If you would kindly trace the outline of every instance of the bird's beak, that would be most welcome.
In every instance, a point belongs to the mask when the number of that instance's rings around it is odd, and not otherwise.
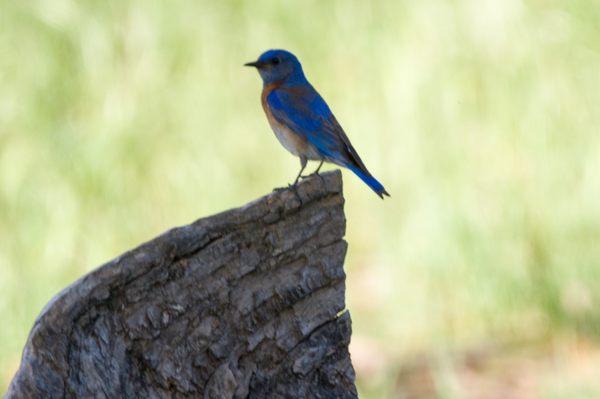
[[[253,62],[249,62],[244,64],[244,66],[260,68],[263,64],[263,63],[259,61],[255,61]]]

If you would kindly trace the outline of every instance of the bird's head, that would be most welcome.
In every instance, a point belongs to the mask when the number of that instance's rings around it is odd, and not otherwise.
[[[303,82],[305,79],[300,62],[293,54],[285,50],[268,50],[261,55],[257,61],[246,63],[245,66],[256,67],[265,85],[279,81],[294,82]]]

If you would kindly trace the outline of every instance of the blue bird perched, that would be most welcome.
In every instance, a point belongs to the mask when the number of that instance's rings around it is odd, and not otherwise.
[[[246,63],[245,66],[256,67],[263,81],[261,101],[269,123],[277,138],[288,151],[300,158],[301,169],[294,182],[296,185],[309,160],[321,161],[314,173],[318,173],[324,161],[348,168],[367,184],[379,197],[389,196],[383,185],[371,175],[325,101],[307,80],[303,72],[301,64],[293,54],[284,50],[269,50],[262,54],[257,61]]]

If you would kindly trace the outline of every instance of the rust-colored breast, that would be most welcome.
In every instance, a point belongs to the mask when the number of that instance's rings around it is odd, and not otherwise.
[[[280,142],[288,151],[297,156],[304,156],[310,159],[316,159],[317,155],[312,147],[308,143],[306,138],[295,133],[287,126],[279,122],[273,115],[267,102],[267,98],[270,93],[281,85],[280,81],[264,86],[261,97],[261,102],[267,118],[271,127],[277,138]]]
[[[268,112],[267,99],[268,95],[274,90],[282,85],[283,81],[278,81],[264,86],[262,92],[261,97],[261,101],[263,108],[266,112]]]

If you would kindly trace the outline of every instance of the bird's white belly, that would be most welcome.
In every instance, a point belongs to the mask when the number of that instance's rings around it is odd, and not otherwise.
[[[280,125],[276,122],[274,123],[270,123],[271,127],[280,143],[291,153],[299,157],[303,156],[311,160],[319,160],[323,158],[318,152],[315,147],[310,144],[307,140],[301,138],[287,127]]]

